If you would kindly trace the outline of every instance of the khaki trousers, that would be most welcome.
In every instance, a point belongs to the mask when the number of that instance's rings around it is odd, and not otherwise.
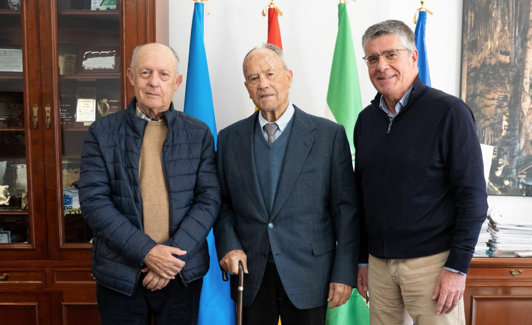
[[[407,259],[381,259],[370,255],[369,259],[368,280],[368,286],[370,297],[370,325],[412,325],[413,321],[417,325],[465,325],[465,320],[463,298],[450,314],[435,315],[437,300],[432,300],[432,294],[439,276],[449,255],[449,251],[425,257]]]

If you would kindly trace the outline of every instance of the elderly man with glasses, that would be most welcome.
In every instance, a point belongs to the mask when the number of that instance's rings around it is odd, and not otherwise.
[[[460,99],[424,85],[418,75],[418,55],[412,30],[400,21],[388,20],[372,26],[365,32],[362,41],[370,80],[378,92],[377,97],[359,115],[354,132],[356,152],[355,180],[359,197],[359,215],[361,222],[361,245],[357,289],[363,296],[369,288],[371,324],[412,324],[409,314],[417,324],[465,324],[463,302],[466,276],[481,226],[486,216],[487,199],[480,146],[476,133],[474,117],[469,107]]]

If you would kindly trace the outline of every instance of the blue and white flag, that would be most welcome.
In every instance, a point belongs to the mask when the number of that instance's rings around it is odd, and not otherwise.
[[[427,53],[425,41],[425,30],[427,18],[427,11],[420,11],[416,26],[415,33],[415,41],[418,52],[418,60],[419,76],[423,83],[430,87],[431,83],[429,69]]]
[[[208,125],[214,138],[215,146],[217,139],[217,132],[215,120],[211,87],[204,41],[204,3],[196,2],[194,8],[190,44],[188,67],[184,108],[184,112],[202,121]],[[235,325],[235,305],[230,296],[230,289],[229,282],[223,282],[217,256],[212,229],[207,238],[210,257],[210,268],[203,281],[199,311],[198,325],[210,325],[214,324],[225,325]]]

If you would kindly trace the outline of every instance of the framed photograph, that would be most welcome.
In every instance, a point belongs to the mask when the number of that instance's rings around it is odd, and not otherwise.
[[[89,48],[85,47],[80,49],[76,59],[76,74],[110,74],[119,73],[120,67],[119,48],[115,47],[97,48]]]
[[[116,10],[117,8],[118,0],[91,0],[91,10]]]
[[[0,72],[23,72],[23,67],[22,50],[20,49],[4,48],[0,48]]]
[[[96,118],[96,88],[92,87],[79,87],[77,90],[77,95],[76,118],[76,122],[94,122]]]
[[[5,230],[2,228],[0,228],[0,243],[11,243],[11,231],[7,230]]]
[[[496,6],[491,0],[463,0],[461,97],[471,108],[475,116],[478,137],[482,144],[494,146],[487,188],[489,195],[524,196],[532,196],[532,48],[532,26],[529,22],[531,13],[532,0],[522,0],[523,5],[516,10],[514,1],[499,1]]]
[[[21,10],[21,0],[7,0],[7,2],[9,9],[14,10]]]

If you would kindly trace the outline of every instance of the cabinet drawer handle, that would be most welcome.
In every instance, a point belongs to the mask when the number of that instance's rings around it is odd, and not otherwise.
[[[38,127],[38,112],[39,108],[37,104],[34,104],[32,108],[33,114],[33,119],[34,129],[37,129]]]
[[[523,271],[524,270],[518,270],[516,271],[512,269],[509,271],[512,276],[515,277],[519,276]]]
[[[7,273],[2,273],[4,274],[0,275],[0,281],[4,281],[8,279],[7,278],[9,274]]]
[[[46,120],[46,125],[47,129],[50,129],[51,119],[51,107],[48,103],[45,108]]]
[[[90,277],[94,280],[96,280],[95,275],[94,277],[93,273],[90,273]]]

